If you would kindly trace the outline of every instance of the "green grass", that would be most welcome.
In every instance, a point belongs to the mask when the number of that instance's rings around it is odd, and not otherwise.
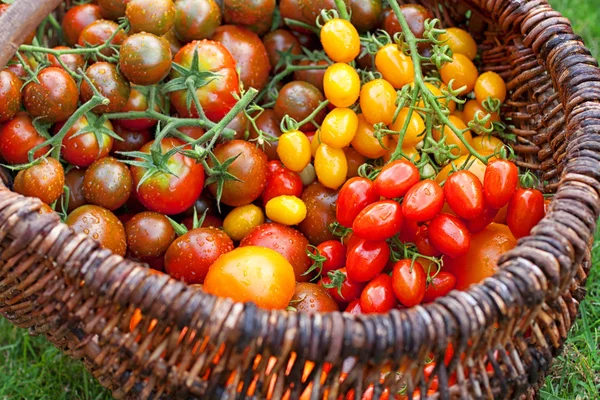
[[[0,400],[73,399],[90,400],[111,399],[110,394],[105,390],[86,372],[81,363],[64,356],[42,338],[30,337],[25,330],[14,328],[0,317]],[[588,282],[588,296],[581,306],[581,315],[572,330],[564,352],[556,361],[541,391],[542,399],[551,400],[596,399],[600,389],[600,240],[593,250],[593,262],[594,268]],[[600,53],[600,9],[596,0],[550,0],[553,6],[574,22],[574,30],[583,37],[587,45],[597,58]],[[596,237],[600,238],[600,230]]]

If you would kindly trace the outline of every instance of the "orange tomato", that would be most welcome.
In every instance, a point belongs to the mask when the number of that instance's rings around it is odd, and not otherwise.
[[[449,145],[455,145],[459,147],[452,150],[452,154],[457,155],[468,155],[469,151],[465,145],[454,132],[449,126],[444,126],[444,134],[446,137],[445,143]],[[449,120],[457,129],[462,130],[467,128],[463,121],[454,116],[450,116]],[[433,138],[437,141],[441,140],[442,136],[441,132],[437,129],[432,130]],[[462,134],[469,144],[470,144],[472,140],[472,136],[471,131],[467,131]]]

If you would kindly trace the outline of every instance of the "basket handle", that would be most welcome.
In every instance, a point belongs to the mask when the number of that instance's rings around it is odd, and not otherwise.
[[[6,9],[8,10],[0,17],[0,37],[7,39],[0,43],[0,66],[5,66],[14,55],[29,33],[35,30],[38,25],[57,7],[58,7],[63,0],[19,0]]]

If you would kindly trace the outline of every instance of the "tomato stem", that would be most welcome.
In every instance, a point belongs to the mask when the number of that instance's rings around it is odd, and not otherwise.
[[[335,0],[335,3],[337,8],[339,12],[340,18],[350,21],[350,15],[347,8],[345,3],[344,0]]]
[[[281,72],[274,76],[267,86],[260,93],[256,98],[256,103],[263,99],[263,97],[273,89],[276,85],[290,74],[296,71],[311,70],[321,70],[329,68],[329,64],[325,65],[294,65],[290,63],[286,65],[285,69]]]

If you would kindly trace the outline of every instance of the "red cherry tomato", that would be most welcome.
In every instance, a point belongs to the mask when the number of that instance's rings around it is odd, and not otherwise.
[[[428,231],[428,226],[425,225],[420,227],[415,236],[414,244],[415,244],[420,254],[427,256],[434,257],[438,257],[443,254],[430,242]]]
[[[425,295],[427,276],[422,265],[418,262],[410,259],[404,259],[396,263],[393,268],[392,275],[392,284],[395,295],[402,305],[406,307],[412,307],[421,303]]]
[[[518,182],[518,170],[515,164],[509,161],[500,159],[490,161],[485,171],[484,178],[484,191],[485,203],[491,207],[499,209],[507,205],[516,189]]]
[[[346,313],[349,313],[354,315],[358,315],[363,313],[360,304],[360,300],[357,299],[357,300],[352,301],[345,310]]]
[[[471,236],[465,224],[457,217],[443,213],[433,219],[428,226],[428,236],[431,243],[444,254],[454,258],[464,255],[469,251],[471,242]]]
[[[405,160],[396,160],[385,166],[377,177],[374,182],[376,192],[381,196],[387,198],[397,198],[402,197],[407,193],[409,189],[420,181],[420,176],[419,171],[414,164]]]
[[[349,280],[348,277],[346,267],[330,272],[320,280],[319,284],[327,289],[331,297],[340,305],[345,305],[359,298],[365,285],[364,283],[356,282]]]
[[[301,197],[303,190],[303,184],[299,174],[284,167],[283,167],[278,172],[268,175],[265,188],[262,194],[263,204],[266,205],[268,201],[276,197],[284,195],[295,196],[299,198]]]
[[[384,241],[369,241],[361,239],[348,249],[346,267],[349,279],[356,282],[365,282],[369,281],[381,273],[385,267],[390,257],[390,249],[388,244]]]
[[[438,183],[432,180],[424,180],[411,187],[405,197],[402,206],[403,213],[406,218],[415,221],[422,222],[431,220],[442,210],[445,200],[443,190]]]
[[[484,211],[484,203],[483,186],[478,178],[472,172],[465,170],[454,172],[446,181],[444,187],[445,198],[451,209],[460,217],[469,220],[479,216]]]
[[[379,199],[374,187],[373,182],[366,178],[356,177],[347,181],[340,190],[336,208],[336,220],[342,225],[348,227],[352,227],[355,217],[367,206],[375,202]]]
[[[398,302],[393,289],[392,278],[386,274],[381,274],[368,283],[362,292],[360,298],[360,306],[363,312],[367,314],[372,313],[384,313],[388,312],[394,308]]]
[[[545,216],[544,199],[543,195],[539,190],[533,189],[517,189],[513,195],[509,203],[507,213],[507,223],[515,238],[519,239],[530,234],[532,228]]]
[[[452,273],[444,271],[440,271],[427,285],[424,298],[423,299],[423,303],[428,303],[433,301],[437,298],[442,297],[448,294],[456,285],[456,277]]]
[[[342,268],[346,265],[346,253],[347,251],[346,246],[339,241],[335,240],[330,240],[322,243],[317,246],[317,250],[322,257],[326,258],[326,260],[322,262],[322,269],[321,273],[324,275],[331,271],[336,270]]]
[[[369,205],[360,212],[353,222],[352,228],[355,235],[374,241],[384,241],[400,233],[403,221],[402,210],[400,204],[392,200],[379,201]]]
[[[415,221],[404,219],[399,237],[403,243],[415,243],[417,233],[420,229],[419,224]]]
[[[286,169],[281,162],[282,161],[277,160],[274,160],[267,162],[267,176],[269,176],[278,172],[286,170]]]
[[[486,207],[482,213],[476,218],[469,220],[464,221],[470,233],[477,233],[483,230],[492,223],[498,214],[498,210],[490,207]]]

